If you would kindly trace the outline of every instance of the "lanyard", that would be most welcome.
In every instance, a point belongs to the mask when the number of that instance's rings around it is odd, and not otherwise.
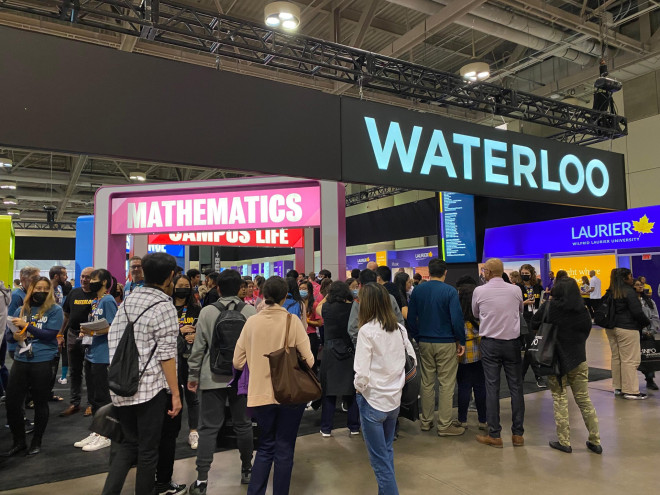
[[[91,306],[91,310],[90,312],[88,321],[94,321],[94,319],[95,313],[98,308],[99,302],[99,300],[100,299],[96,298],[92,301]]]
[[[187,306],[184,306],[182,310],[181,315],[179,319],[180,328],[184,326],[184,323],[186,318],[187,310]]]

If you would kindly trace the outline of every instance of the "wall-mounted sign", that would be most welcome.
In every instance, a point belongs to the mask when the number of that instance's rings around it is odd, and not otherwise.
[[[430,259],[438,257],[438,248],[434,246],[435,247],[428,247],[395,251],[389,251],[388,261],[390,268],[411,267],[427,267]]]
[[[372,261],[376,261],[376,253],[367,253],[369,254],[350,255],[346,257],[346,263],[347,269],[358,269],[362,270],[366,269],[368,263]]]
[[[112,199],[112,234],[124,233],[129,234],[224,230],[268,229],[273,228],[318,226],[320,222],[320,188],[316,186],[303,186],[289,189],[270,189],[248,190],[207,193],[117,198]]]
[[[149,243],[158,244],[191,245],[204,245],[254,247],[281,247],[300,248],[304,247],[304,229],[267,229],[252,231],[227,231],[157,234],[149,236]]]
[[[341,108],[342,158],[342,181],[386,185],[431,190],[448,190],[487,196],[613,209],[626,208],[625,176],[623,155],[507,131],[424,113],[351,98],[342,98]]]
[[[660,221],[660,206],[652,206],[614,212],[571,218],[487,229],[485,235],[484,258],[499,257],[543,256],[548,253],[564,253],[621,249],[645,249],[653,247],[660,247],[660,223],[656,228],[656,222]]]
[[[474,210],[474,196],[465,194],[449,192],[438,192],[440,208],[440,230],[442,242],[442,250],[445,261],[449,263],[476,262],[476,240]]]

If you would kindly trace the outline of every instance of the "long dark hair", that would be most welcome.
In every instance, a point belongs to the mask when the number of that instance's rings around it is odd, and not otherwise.
[[[636,288],[635,291],[640,298],[642,302],[652,309],[654,308],[655,304],[650,296],[643,291],[641,293],[636,291]],[[642,281],[642,277],[639,277],[635,279],[633,286],[638,283],[642,284],[642,289],[645,283]]]
[[[308,281],[304,281],[299,284],[307,287],[307,293],[308,291],[307,297],[303,300],[307,306],[307,315],[312,314],[315,300],[314,299],[313,287],[312,283]]]
[[[367,323],[375,320],[388,332],[392,332],[398,329],[398,323],[391,304],[388,291],[382,286],[374,283],[370,283],[361,287],[359,295],[360,301],[358,318],[360,327]]]
[[[562,313],[571,312],[581,313],[585,311],[584,301],[581,295],[579,287],[575,279],[568,277],[564,277],[556,281],[551,291],[552,299],[551,307],[552,311],[561,311]]]
[[[285,279],[287,284],[288,292],[287,299],[290,294],[292,299],[300,304],[300,314],[303,315],[304,313],[304,302],[301,296],[299,291],[297,279],[292,277],[288,277]]]
[[[610,285],[609,289],[611,296],[615,299],[622,299],[626,297],[626,292],[630,287],[625,281],[631,274],[630,270],[626,268],[617,268],[612,270],[610,280]]]
[[[400,293],[403,300],[407,302],[408,298],[406,288],[407,282],[410,277],[407,273],[403,272],[399,272],[395,275],[393,283],[398,289]]]
[[[185,306],[189,307],[193,307],[199,304],[196,299],[194,293],[192,289],[192,283],[190,277],[184,274],[180,274],[173,279],[173,289],[172,297],[173,305],[176,301],[176,298],[174,292],[176,289],[176,284],[180,279],[184,279],[188,281],[190,285],[191,291],[186,299]]]
[[[459,296],[459,301],[462,309],[463,315],[464,320],[471,323],[475,328],[479,328],[479,322],[472,312],[472,299],[474,290],[477,286],[474,284],[464,283],[459,286],[458,292]]]

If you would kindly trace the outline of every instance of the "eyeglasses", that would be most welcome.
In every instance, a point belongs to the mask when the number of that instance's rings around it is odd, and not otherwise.
[[[140,269],[143,267],[140,265],[131,265],[130,268],[131,270],[135,270]]]

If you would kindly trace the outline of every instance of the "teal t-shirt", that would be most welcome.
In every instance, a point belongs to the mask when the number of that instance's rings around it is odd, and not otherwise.
[[[51,338],[38,337],[28,338],[27,343],[30,343],[32,347],[32,358],[28,352],[19,353],[19,347],[17,346],[15,351],[14,360],[24,362],[42,362],[54,360],[58,352],[57,335],[63,323],[63,313],[62,309],[59,305],[54,304],[40,317],[36,316],[40,308],[31,308],[31,322],[36,328],[47,332]],[[14,313],[14,317],[20,317],[21,308],[17,308]]]
[[[92,337],[92,343],[87,349],[85,358],[92,363],[101,364],[109,364],[109,358],[108,335],[96,335]],[[118,308],[115,300],[110,294],[105,294],[98,303],[98,305],[92,311],[92,321],[96,321],[104,319],[111,325],[117,312]]]

